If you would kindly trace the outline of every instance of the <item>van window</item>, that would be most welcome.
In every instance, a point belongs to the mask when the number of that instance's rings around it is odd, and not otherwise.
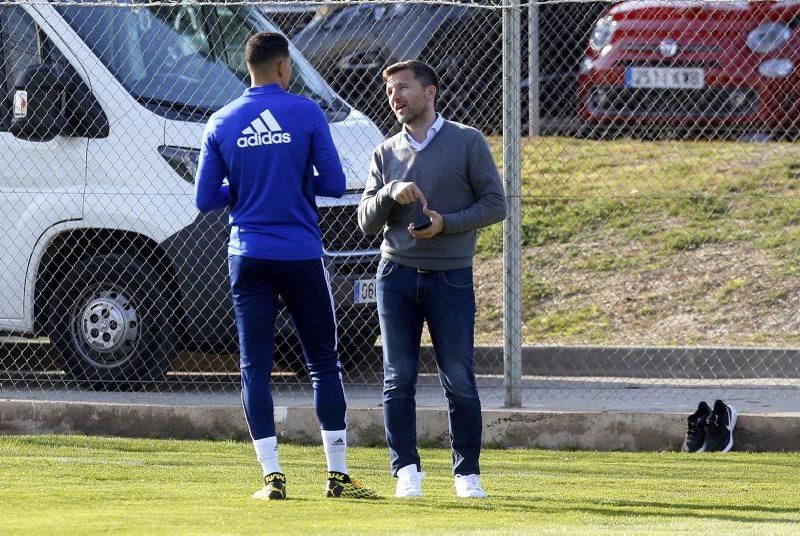
[[[4,97],[2,101],[2,127],[5,131],[9,125],[14,85],[17,79],[28,66],[41,62],[41,50],[38,27],[32,19],[21,6],[6,6],[0,7],[0,19],[2,42],[4,79],[3,84]]]
[[[175,31],[179,33],[190,48],[206,57],[211,56],[211,48],[207,31],[208,23],[204,18],[201,12],[201,7],[197,5],[182,5],[174,9],[166,8],[162,8],[156,11],[157,16],[170,23]]]
[[[203,121],[212,113],[242,94],[248,86],[246,72],[242,72],[237,51],[243,49],[247,36],[256,31],[276,31],[265,19],[250,23],[251,10],[247,7],[223,7],[227,11],[220,15],[223,36],[214,26],[218,13],[210,7],[195,3],[155,7],[122,4],[118,6],[56,5],[58,11],[133,97],[155,112],[167,117]],[[326,109],[347,108],[293,48],[293,58],[298,65],[291,90],[301,93],[319,102]]]
[[[245,55],[245,47],[248,37],[258,31],[250,19],[253,14],[250,10],[237,9],[226,6],[218,6],[212,9],[216,14],[216,23],[221,36],[222,46],[219,54],[230,68],[239,76],[245,79],[249,76],[247,69]],[[346,104],[333,94],[320,77],[302,57],[299,53],[293,53],[293,71],[290,83],[289,91],[318,101],[330,117],[337,112],[349,113],[349,109]]]

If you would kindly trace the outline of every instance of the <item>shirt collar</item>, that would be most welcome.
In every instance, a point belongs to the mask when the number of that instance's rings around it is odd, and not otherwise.
[[[265,94],[270,94],[283,92],[283,90],[278,83],[273,83],[264,85],[247,88],[244,93],[244,95]]]
[[[406,140],[415,148],[419,148],[427,144],[438,132],[444,124],[444,120],[441,114],[437,112],[436,119],[426,134],[426,139],[422,143],[418,143],[409,133],[405,125],[403,125],[403,133]]]

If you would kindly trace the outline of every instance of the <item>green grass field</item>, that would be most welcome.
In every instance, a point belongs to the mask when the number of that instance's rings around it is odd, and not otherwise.
[[[399,500],[392,497],[394,481],[387,475],[387,452],[380,448],[351,449],[350,470],[380,491],[384,498],[376,501],[323,499],[324,457],[320,447],[281,445],[282,466],[287,475],[290,501],[266,503],[250,500],[250,495],[259,485],[259,470],[249,443],[145,440],[52,436],[0,437],[0,533],[214,533],[458,533],[627,532],[775,533],[800,531],[799,454],[752,454],[608,453],[526,450],[485,450],[481,459],[489,500],[456,500],[449,473],[450,453],[442,449],[423,449],[426,497],[416,500]]]
[[[544,137],[524,141],[522,152],[522,229],[524,246],[538,246],[594,238],[593,231],[601,229],[622,231],[627,241],[639,241],[665,253],[693,248],[706,243],[744,241],[782,253],[796,253],[796,248],[786,248],[789,242],[796,242],[800,220],[797,205],[800,189],[800,148],[794,143],[757,144],[716,141],[646,141],[630,139],[611,141],[593,141],[568,138]],[[501,251],[502,242],[485,231],[479,248],[483,254]],[[492,139],[493,150],[499,167],[502,162],[500,139]]]
[[[720,141],[648,141],[623,138],[611,141],[545,137],[522,141],[522,264],[523,337],[526,344],[572,344],[715,345],[795,347],[800,339],[793,319],[793,298],[800,288],[800,266],[797,262],[800,239],[800,144],[787,142],[755,143]],[[484,345],[502,342],[502,285],[495,283],[501,270],[502,225],[495,225],[479,233],[476,273],[480,310],[477,337]],[[502,163],[501,140],[493,137],[490,141],[498,166]]]

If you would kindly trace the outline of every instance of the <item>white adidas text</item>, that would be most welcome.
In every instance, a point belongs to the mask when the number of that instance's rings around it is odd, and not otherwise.
[[[242,130],[242,136],[237,139],[237,146],[241,148],[254,147],[266,145],[281,144],[291,143],[291,134],[286,132],[282,132],[282,128],[270,111],[269,109],[265,109],[261,114],[252,121],[249,126]]]
[[[274,133],[266,132],[259,134],[253,134],[249,136],[243,136],[237,139],[237,146],[241,148],[275,144],[291,143],[291,134],[278,132]]]

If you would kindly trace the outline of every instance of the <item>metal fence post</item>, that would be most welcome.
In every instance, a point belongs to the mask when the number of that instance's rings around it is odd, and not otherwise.
[[[540,96],[539,73],[540,68],[539,55],[539,7],[536,2],[532,2],[528,7],[528,136],[531,137],[540,135]]]
[[[521,251],[521,215],[520,204],[521,182],[521,59],[521,12],[517,0],[505,0],[503,18],[503,171],[509,214],[504,223],[504,382],[506,407],[521,407],[521,275],[520,271]]]

